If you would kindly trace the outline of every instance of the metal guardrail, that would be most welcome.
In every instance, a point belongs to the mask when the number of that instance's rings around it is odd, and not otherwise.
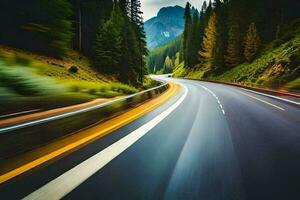
[[[100,122],[116,113],[123,111],[131,107],[133,107],[147,100],[159,95],[169,87],[168,83],[164,81],[160,81],[162,84],[156,87],[152,88],[127,96],[123,97],[107,102],[74,111],[34,120],[0,128],[0,160],[31,149],[54,140],[60,137],[68,135]]]
[[[30,126],[55,120],[67,117],[86,112],[97,109],[114,104],[115,103],[119,102],[135,97],[154,90],[161,88],[167,85],[169,83],[165,82],[162,85],[152,88],[146,90],[130,95],[113,100],[93,106],[86,108],[81,109],[74,111],[72,111],[54,116],[48,117],[41,119],[34,120],[29,122],[22,123],[15,125],[8,126],[6,127],[0,128],[0,134],[22,128]]]

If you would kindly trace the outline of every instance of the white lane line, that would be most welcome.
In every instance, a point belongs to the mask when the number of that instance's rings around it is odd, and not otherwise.
[[[266,101],[253,96],[243,92],[238,92],[245,95],[249,97],[264,103],[274,107],[283,111],[285,111],[285,109],[279,106],[273,104]]]
[[[258,92],[251,90],[243,88],[240,88],[240,89],[250,92],[261,95],[269,97],[280,100],[291,103],[298,105],[300,105],[300,103],[298,102],[297,102],[290,100],[275,96],[259,92]]]
[[[226,110],[222,109],[221,108],[223,115],[225,115],[225,111]]]
[[[212,94],[212,96],[216,99],[223,114],[224,115],[225,115],[225,111],[217,95],[212,91],[208,88],[199,84],[199,86],[206,90],[207,91],[211,94]]]
[[[180,99],[167,109],[150,121],[129,134],[118,141],[114,143],[100,152],[81,163],[58,177],[27,196],[23,199],[47,199],[54,200],[62,198],[98,171],[132,145],[147,133],[164,119],[182,103],[187,96],[188,90],[184,85],[183,87],[185,90],[184,94],[182,95]]]
[[[9,114],[3,115],[0,116],[0,118],[8,117],[22,114],[29,113],[30,113],[41,110],[42,109],[32,109],[34,110],[23,111]]]

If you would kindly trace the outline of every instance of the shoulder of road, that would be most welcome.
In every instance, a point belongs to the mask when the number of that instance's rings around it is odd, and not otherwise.
[[[0,168],[0,184],[9,180],[32,169],[41,165],[45,164],[51,160],[60,158],[98,139],[131,122],[145,114],[153,110],[165,102],[173,96],[179,91],[180,87],[179,85],[171,82],[169,85],[169,89],[161,95],[144,103],[121,114],[109,120],[107,120],[97,125],[90,128],[73,134],[67,137],[60,138],[53,142],[23,154],[7,160],[5,162]]]

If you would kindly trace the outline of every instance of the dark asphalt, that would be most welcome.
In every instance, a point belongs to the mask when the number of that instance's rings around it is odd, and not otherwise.
[[[274,199],[300,199],[300,106],[245,91],[238,88],[219,84],[175,79],[174,81],[179,82],[188,88],[188,94],[184,101],[166,118],[130,147],[91,177],[68,194],[64,199],[201,199],[208,200],[261,199],[265,200]],[[100,139],[65,157],[38,168],[0,186],[0,199],[19,199],[38,189],[42,186],[125,136],[152,119],[176,102],[182,96],[184,88],[177,95],[157,109],[126,126]],[[269,104],[280,107],[285,110],[279,109]],[[224,116],[220,103],[225,111]],[[210,92],[202,87],[208,88]],[[253,97],[248,97],[245,93]],[[217,97],[213,96],[213,92]]]

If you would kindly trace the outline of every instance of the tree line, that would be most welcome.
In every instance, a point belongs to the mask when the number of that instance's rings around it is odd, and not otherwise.
[[[275,39],[278,39],[283,33],[282,27],[289,21],[299,17],[300,3],[298,0],[279,0],[275,1],[269,0],[215,0],[213,1],[204,1],[200,12],[191,12],[191,5],[187,3],[185,9],[185,28],[183,34],[183,54],[184,64],[186,68],[201,68],[216,71],[236,66],[246,61],[251,62],[257,55],[264,45]]]
[[[147,65],[150,73],[161,73],[161,74],[165,73],[169,73],[183,61],[182,46],[182,36],[180,35],[172,41],[166,44],[161,47],[156,48],[150,51],[150,52],[147,58]]]
[[[78,51],[92,60],[95,67],[99,72],[111,74],[115,75],[120,81],[134,85],[138,85],[142,83],[143,77],[147,72],[145,61],[147,54],[145,35],[143,27],[143,23],[140,0],[119,0],[117,1],[109,0],[28,0],[24,1],[16,0],[0,1],[0,19],[2,26],[0,33],[0,43],[22,49],[39,53],[45,55],[56,57],[62,57],[66,55],[69,49],[73,49]]]

